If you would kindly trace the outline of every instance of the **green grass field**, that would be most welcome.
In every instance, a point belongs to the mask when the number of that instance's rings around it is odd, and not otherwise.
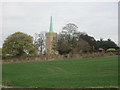
[[[77,87],[75,88],[82,87],[111,87],[118,86],[118,58],[117,56],[113,56],[114,57],[91,58],[78,59],[66,60],[49,61],[37,62],[33,62],[19,63],[3,64],[3,85],[8,86],[13,86],[30,87],[36,87],[47,88],[51,87],[64,88],[72,88]]]

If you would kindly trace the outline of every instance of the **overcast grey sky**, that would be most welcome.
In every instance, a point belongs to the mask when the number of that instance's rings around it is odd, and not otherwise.
[[[53,16],[53,26],[54,32],[60,32],[62,29],[62,27],[69,23],[73,23],[77,25],[79,27],[79,31],[84,32],[88,33],[87,34],[92,36],[96,38],[94,39],[101,39],[99,38],[107,39],[109,38],[118,43],[118,3],[116,2],[86,2],[72,3],[74,2],[69,3],[65,3],[57,2],[59,3],[47,2],[46,3],[40,2],[25,2],[21,3],[17,2],[4,2],[2,8],[3,18],[1,14],[0,17],[2,17],[2,25],[0,23],[0,27],[2,26],[2,42],[0,45],[1,48],[2,44],[6,37],[11,34],[19,31],[22,32],[26,33],[33,36],[36,33],[38,33],[42,31],[49,31],[50,16]]]

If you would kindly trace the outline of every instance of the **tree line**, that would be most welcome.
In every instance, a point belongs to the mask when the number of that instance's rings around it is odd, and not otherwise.
[[[98,49],[101,48],[105,51],[110,48],[115,48],[113,49],[118,50],[119,48],[116,43],[111,40],[112,39],[105,40],[101,39],[99,40],[95,40],[95,38],[83,32],[78,31],[78,27],[74,24],[70,23],[66,25],[63,28],[63,29],[59,35],[58,33],[58,38],[57,47],[56,49],[58,50],[60,54],[73,53],[71,54],[75,53],[79,53],[84,52],[84,53],[89,52],[97,52],[101,51]]]
[[[77,54],[89,52],[97,52],[101,51],[98,49],[102,48],[105,51],[110,48],[114,48],[116,50],[120,49],[119,48],[116,43],[111,40],[112,39],[105,40],[101,39],[96,41],[94,37],[89,35],[84,32],[80,32],[78,29],[78,26],[72,23],[68,23],[63,27],[61,32],[57,35],[57,43],[53,43],[54,47],[53,49],[57,51],[61,55],[70,54]],[[2,54],[3,58],[8,57],[14,57],[29,56],[46,55],[45,44],[45,38],[46,40],[45,32],[37,33],[34,36],[34,37],[31,36],[21,32],[16,32],[7,37],[3,44],[2,50]]]

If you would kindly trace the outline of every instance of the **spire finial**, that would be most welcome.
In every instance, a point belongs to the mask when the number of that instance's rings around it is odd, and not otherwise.
[[[52,20],[52,16],[51,15],[50,23],[50,27],[49,31],[50,33],[53,32]]]

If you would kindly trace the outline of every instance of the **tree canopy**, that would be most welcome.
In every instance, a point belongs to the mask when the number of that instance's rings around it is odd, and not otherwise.
[[[3,46],[3,51],[2,49],[3,53],[3,56],[30,56],[36,53],[35,52],[35,51],[33,43],[33,37],[24,33],[20,32],[17,32],[13,34],[7,37],[8,38],[4,41]]]
[[[97,41],[97,43],[98,47],[102,48],[106,50],[110,48],[113,48],[118,49],[118,47],[111,39],[105,40],[101,39]]]
[[[80,51],[87,52],[94,52],[99,51],[99,48],[104,48],[102,49],[106,50],[110,48],[114,48],[117,49],[118,47],[111,39],[105,40],[99,39],[101,40],[96,41],[94,37],[87,34],[83,32],[78,31],[78,29],[79,29],[77,25],[70,23],[67,24],[63,27],[61,32],[58,35],[57,50],[58,50],[60,54],[76,53],[82,52]]]
[[[64,26],[62,31],[61,32],[58,36],[57,49],[61,55],[62,54],[75,53],[79,53],[81,50],[85,52],[91,51],[91,47],[89,43],[85,40],[82,38],[81,39],[81,35],[87,35],[84,33],[82,33],[78,31],[78,29],[77,25],[70,23]]]

